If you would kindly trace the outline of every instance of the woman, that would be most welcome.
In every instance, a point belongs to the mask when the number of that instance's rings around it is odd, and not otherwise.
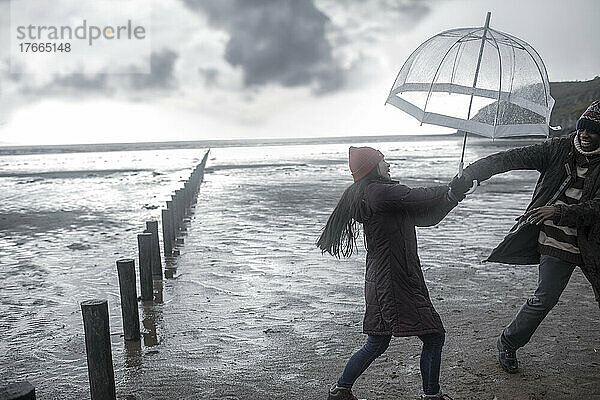
[[[451,193],[447,186],[411,189],[390,179],[389,166],[381,152],[369,147],[349,147],[349,166],[355,182],[346,189],[330,217],[317,245],[321,250],[337,257],[350,257],[355,248],[359,222],[363,227],[367,251],[365,281],[366,310],[363,323],[363,332],[368,335],[365,345],[350,358],[340,378],[330,389],[328,400],[351,400],[356,399],[351,390],[354,383],[373,361],[387,349],[392,336],[418,336],[423,342],[420,364],[424,395],[422,399],[450,399],[440,390],[439,379],[441,353],[445,338],[445,332],[440,318],[432,305],[424,280],[418,256],[415,226],[430,226],[439,223],[465,196]]]

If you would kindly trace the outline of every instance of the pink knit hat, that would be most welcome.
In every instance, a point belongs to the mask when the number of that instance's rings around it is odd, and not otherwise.
[[[355,147],[351,146],[349,149],[349,166],[355,182],[365,176],[378,165],[378,164],[385,156],[378,150],[368,147]]]

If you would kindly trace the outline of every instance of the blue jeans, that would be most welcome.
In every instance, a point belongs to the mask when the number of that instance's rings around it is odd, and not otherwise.
[[[551,309],[555,306],[567,284],[576,265],[548,255],[541,255],[539,267],[538,286],[532,297],[524,303],[513,320],[504,330],[502,336],[503,343],[514,350],[518,349],[528,343],[537,328]]]
[[[430,395],[437,394],[440,390],[439,379],[442,349],[445,339],[445,334],[441,333],[434,333],[419,336],[423,343],[420,361],[420,368],[424,393]],[[351,388],[356,380],[368,367],[375,359],[385,352],[389,345],[392,336],[385,335],[381,336],[369,335],[364,346],[355,353],[348,361],[342,375],[336,384],[340,387]]]

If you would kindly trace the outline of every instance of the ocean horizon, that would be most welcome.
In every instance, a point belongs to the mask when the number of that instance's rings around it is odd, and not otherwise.
[[[450,134],[434,134],[418,135],[414,134],[402,135],[379,135],[371,136],[367,135],[355,136],[334,136],[298,138],[263,138],[233,139],[212,139],[181,141],[93,143],[64,144],[50,145],[0,145],[0,155],[18,155],[37,154],[70,153],[156,150],[177,149],[196,149],[222,147],[284,146],[289,145],[309,145],[347,143],[375,143],[421,141],[431,141],[458,138],[463,139],[463,133],[452,133]],[[494,140],[469,133],[469,140],[487,140],[491,142],[497,141],[501,144],[509,142],[516,144],[542,140],[545,138],[536,137],[524,138],[499,138]]]

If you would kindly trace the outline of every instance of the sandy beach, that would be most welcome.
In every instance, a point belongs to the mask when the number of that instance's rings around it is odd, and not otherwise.
[[[30,380],[40,399],[89,398],[84,338],[79,303],[87,298],[107,298],[109,306],[117,394],[120,399],[325,399],[328,386],[337,379],[348,357],[365,342],[361,329],[363,310],[364,250],[350,259],[338,260],[321,254],[313,244],[342,191],[351,182],[347,170],[347,143],[213,148],[198,200],[173,277],[156,283],[157,301],[140,305],[143,341],[124,344],[115,261],[122,257],[137,258],[136,234],[142,232],[145,220],[160,216],[160,208],[204,152],[195,148],[94,153],[7,155],[0,158],[0,180],[4,189],[0,201],[0,382]],[[431,296],[447,330],[441,377],[443,389],[455,399],[600,399],[600,361],[599,310],[588,282],[577,268],[558,305],[539,328],[529,345],[519,351],[521,373],[506,375],[496,363],[496,337],[536,286],[537,266],[513,266],[482,262],[528,204],[538,173],[523,171],[496,176],[484,184],[436,227],[418,229],[421,261]],[[391,164],[391,176],[412,187],[445,184],[455,173],[460,143],[455,137],[447,139],[377,143]],[[420,394],[419,355],[421,342],[416,338],[394,338],[388,351],[357,381],[354,390],[359,399],[413,399]],[[522,142],[470,141],[467,157],[469,161]]]

